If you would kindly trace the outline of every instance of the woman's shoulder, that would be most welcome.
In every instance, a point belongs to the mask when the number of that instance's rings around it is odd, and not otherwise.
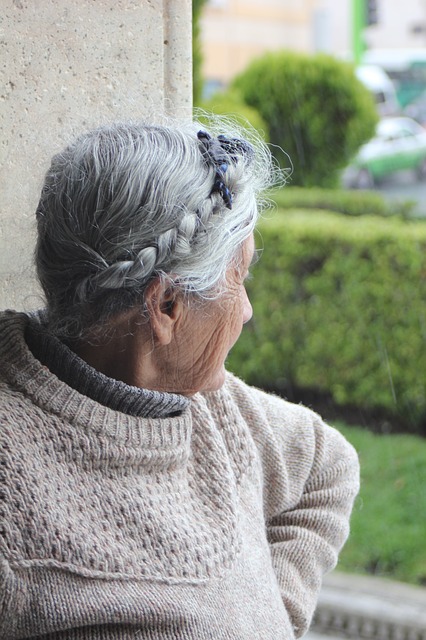
[[[232,416],[234,432],[240,424],[240,430],[246,430],[256,447],[262,459],[269,459],[282,460],[295,457],[301,458],[310,466],[315,455],[317,422],[322,425],[321,419],[313,412],[304,406],[291,403],[280,397],[249,385],[231,373],[227,373],[224,385],[219,391],[204,396],[212,412],[220,422],[227,420]]]
[[[293,504],[303,492],[305,486],[310,482],[322,486],[323,478],[340,474],[347,478],[352,488],[358,486],[359,465],[356,450],[336,428],[329,425],[314,411],[302,405],[292,403],[280,397],[250,386],[232,374],[228,374],[221,393],[227,395],[237,406],[252,435],[261,459],[265,480],[276,487],[282,482],[282,494],[288,494],[289,504]],[[277,508],[272,497],[267,511],[272,514]]]
[[[245,417],[256,417],[260,414],[274,423],[277,419],[280,424],[293,424],[299,428],[302,424],[306,425],[311,424],[320,418],[314,411],[300,404],[293,403],[275,394],[250,385],[246,383],[235,375],[227,371],[223,392],[231,395],[234,400],[238,405],[240,410]]]
[[[342,459],[357,465],[357,456],[352,446],[340,432],[334,427],[329,425],[313,410],[300,404],[295,404],[273,394],[251,386],[229,372],[221,393],[228,396],[229,400],[237,405],[239,411],[251,432],[253,438],[259,450],[264,453],[274,450],[281,456],[298,464],[305,463],[307,468],[320,462]]]

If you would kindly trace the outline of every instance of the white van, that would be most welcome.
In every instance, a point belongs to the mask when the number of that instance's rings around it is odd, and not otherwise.
[[[384,70],[380,66],[364,64],[357,67],[355,71],[358,78],[370,91],[374,96],[378,112],[381,117],[388,116],[393,116],[399,114],[400,108],[396,93],[395,87],[392,81]]]
[[[362,63],[368,65],[373,65],[381,67],[394,84],[399,104],[403,108],[409,104],[419,96],[422,92],[426,90],[426,47],[415,49],[371,49],[364,52],[362,59]]]

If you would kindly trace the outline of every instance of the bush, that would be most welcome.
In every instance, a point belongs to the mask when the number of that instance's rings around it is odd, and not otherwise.
[[[362,144],[373,136],[377,117],[374,101],[370,93],[356,77],[352,66],[324,54],[310,56],[289,52],[275,52],[267,54],[255,61],[234,81],[234,85],[241,93],[246,103],[257,109],[269,128],[270,141],[289,154],[294,166],[291,184],[302,186],[334,186],[338,183],[340,171],[346,166]],[[288,157],[277,149],[272,149],[283,168],[288,166]]]
[[[219,115],[230,116],[243,127],[247,127],[247,123],[255,129],[256,129],[263,139],[268,140],[268,130],[264,120],[256,109],[245,104],[240,94],[234,90],[223,92],[219,92],[207,100],[200,104],[201,109]],[[196,108],[195,115],[200,122],[203,122],[203,117]],[[208,117],[205,122],[208,123]]]
[[[426,410],[426,318],[424,303],[426,296],[426,223],[372,217],[350,218],[327,212],[282,212],[262,222],[259,228],[265,248],[249,290],[254,310],[254,319],[246,328],[230,355],[229,367],[252,384],[290,395],[293,389],[310,391],[330,397],[335,405],[360,408],[365,414],[384,416],[395,426],[415,432],[424,429]]]
[[[333,189],[291,187],[287,186],[270,194],[271,199],[282,209],[295,209],[295,208],[333,211],[352,216],[368,215],[385,216],[391,216],[395,215],[404,218],[411,217],[415,204],[411,201],[402,202],[398,201],[390,203],[379,193],[371,191],[352,191]]]

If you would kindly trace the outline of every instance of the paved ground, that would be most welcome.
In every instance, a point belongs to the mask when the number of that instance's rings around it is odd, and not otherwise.
[[[402,201],[410,200],[416,202],[414,211],[418,216],[426,217],[426,180],[419,181],[414,177],[413,172],[405,171],[396,174],[382,183],[376,186],[375,190],[379,191],[384,197],[392,202],[397,200]]]
[[[379,578],[357,576],[334,572],[325,578],[312,630],[305,636],[307,640],[325,640],[325,638],[378,638],[382,639],[393,638],[426,640],[426,588],[412,586]]]

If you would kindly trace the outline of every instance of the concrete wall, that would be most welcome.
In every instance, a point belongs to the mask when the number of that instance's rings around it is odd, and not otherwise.
[[[0,308],[10,307],[28,309],[39,306],[41,301],[33,275],[32,260],[35,220],[34,213],[44,172],[54,152],[61,149],[75,133],[109,120],[155,116],[162,113],[190,118],[192,97],[191,33],[191,0],[0,0]]]

